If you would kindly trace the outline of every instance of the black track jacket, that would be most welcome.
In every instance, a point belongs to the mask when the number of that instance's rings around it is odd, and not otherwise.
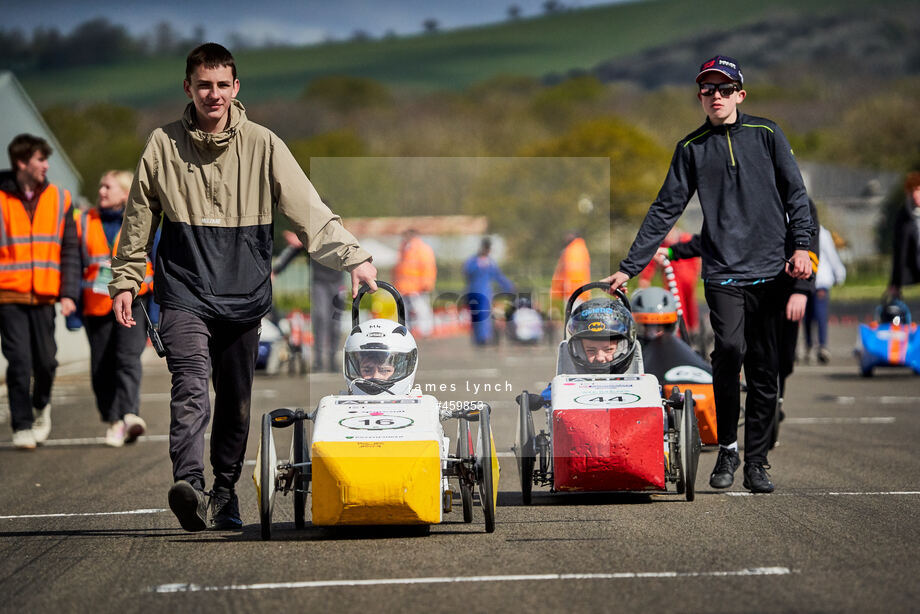
[[[681,215],[694,192],[698,192],[704,216],[701,238],[702,273],[703,279],[712,281],[773,279],[783,272],[787,231],[791,234],[796,248],[807,249],[814,229],[809,212],[808,196],[789,144],[781,130],[773,121],[739,113],[735,123],[715,127],[708,121],[677,144],[668,174],[655,202],[651,206],[626,257],[620,264],[619,270],[633,277],[647,265],[669,230]]]

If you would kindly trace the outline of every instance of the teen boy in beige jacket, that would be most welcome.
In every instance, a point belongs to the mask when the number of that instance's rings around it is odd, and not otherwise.
[[[137,169],[126,208],[124,224],[113,265],[113,279],[110,285],[116,319],[124,326],[136,325],[130,306],[143,278],[145,262],[162,215],[163,228],[155,265],[154,293],[162,307],[159,330],[167,351],[167,363],[172,376],[170,446],[174,483],[169,492],[169,504],[184,530],[234,529],[242,526],[234,487],[241,474],[248,434],[251,392],[261,317],[271,309],[272,216],[276,208],[292,222],[298,235],[314,259],[330,267],[350,271],[355,294],[361,281],[375,289],[376,270],[369,255],[321,200],[283,142],[269,130],[247,120],[243,106],[235,99],[240,87],[232,54],[219,44],[206,43],[188,55],[184,89],[190,100],[182,119],[155,130],[149,138]],[[213,380],[215,395],[210,457],[215,477],[210,498],[204,493],[204,435],[211,411],[208,393],[209,375]]]

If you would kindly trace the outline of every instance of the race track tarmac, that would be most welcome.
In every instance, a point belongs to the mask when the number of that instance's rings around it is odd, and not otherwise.
[[[273,540],[261,541],[253,473],[261,414],[277,407],[313,407],[321,397],[343,389],[341,375],[257,377],[246,464],[238,488],[245,526],[242,532],[184,533],[167,507],[166,493],[172,481],[167,441],[169,377],[163,362],[147,350],[140,413],[147,421],[150,435],[120,450],[105,447],[85,364],[63,367],[55,388],[52,438],[34,453],[12,450],[8,423],[0,426],[0,592],[3,612],[378,612],[555,612],[654,611],[665,612],[908,612],[920,609],[920,477],[920,378],[904,370],[884,371],[869,379],[859,377],[851,352],[856,333],[855,325],[832,326],[830,365],[800,364],[788,384],[780,444],[770,455],[776,493],[752,496],[742,487],[740,470],[733,488],[716,492],[707,485],[716,453],[703,449],[694,503],[676,495],[563,495],[536,488],[532,506],[522,505],[515,461],[510,452],[516,421],[515,395],[523,389],[539,392],[554,372],[555,350],[507,345],[476,351],[465,337],[421,342],[418,382],[444,388],[434,394],[441,400],[486,400],[493,405],[493,428],[501,462],[496,532],[486,535],[478,506],[472,524],[464,524],[458,506],[426,535],[398,529],[294,529],[292,497],[276,497]],[[279,456],[286,459],[290,434],[277,431]]]

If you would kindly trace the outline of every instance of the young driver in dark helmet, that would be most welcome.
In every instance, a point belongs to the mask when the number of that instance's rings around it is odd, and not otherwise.
[[[565,359],[570,360],[572,365],[561,365],[560,372],[570,374],[607,373],[614,374],[627,372],[632,365],[635,358],[637,343],[637,331],[636,324],[629,310],[618,300],[607,298],[594,298],[580,304],[573,312],[565,326],[569,337],[566,342]],[[532,394],[530,400],[531,408],[551,402],[551,384],[540,395]]]

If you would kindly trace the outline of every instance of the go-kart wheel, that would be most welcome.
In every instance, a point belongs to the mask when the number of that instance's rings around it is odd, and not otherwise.
[[[457,451],[456,456],[461,459],[470,459],[473,455],[473,450],[472,441],[470,433],[469,422],[461,418],[458,425]],[[461,478],[459,481],[459,488],[461,497],[463,516],[464,523],[471,523],[473,518],[473,498],[472,485]]]
[[[307,494],[310,481],[309,474],[305,468],[297,467],[295,471],[295,476],[293,484],[294,492],[294,520],[296,529],[303,529],[305,525],[305,517]],[[304,420],[299,420],[294,423],[293,442],[293,463],[297,465],[307,462],[309,455],[306,444]]]
[[[677,473],[676,488],[677,495],[684,495],[686,490],[684,475],[684,471],[681,459],[683,420],[683,410],[676,408],[672,410],[674,418],[674,422],[677,433],[677,442],[673,451],[674,453],[671,462],[676,464],[678,469]]]
[[[523,391],[520,397],[518,423],[518,440],[515,448],[521,485],[522,498],[525,505],[531,505],[532,501],[533,474],[535,463],[535,443],[533,419],[529,404],[529,395],[527,391]]]
[[[490,410],[484,408],[480,413],[479,418],[480,448],[476,463],[479,482],[480,503],[484,514],[486,533],[492,533],[495,529],[495,495],[493,479],[493,458],[494,454],[490,424]]]
[[[684,393],[684,404],[681,417],[681,427],[679,435],[679,451],[681,468],[680,472],[683,479],[684,493],[687,501],[693,501],[695,497],[695,482],[698,465],[701,444],[695,412],[695,406],[691,391],[687,389]]]
[[[261,538],[268,541],[271,537],[271,524],[275,486],[275,462],[274,445],[270,414],[264,414],[262,418],[260,447],[259,452],[260,474],[259,505],[261,528]]]

